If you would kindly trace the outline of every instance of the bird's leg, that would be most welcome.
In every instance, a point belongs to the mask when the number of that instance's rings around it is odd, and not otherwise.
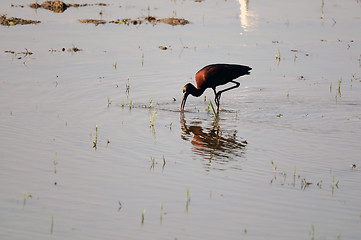
[[[213,89],[215,96],[215,101],[217,108],[217,116],[219,112],[219,105],[220,97],[218,97],[218,95],[214,87]]]
[[[241,84],[235,81],[230,81],[235,84],[236,84],[236,85],[225,89],[220,91],[217,94],[214,88],[214,91],[216,96],[215,99],[217,99],[217,113],[218,115],[219,108],[220,98],[222,93],[229,90],[236,88],[238,88],[240,85]]]
[[[218,94],[220,99],[220,95],[224,92],[235,88],[238,88],[240,85],[241,84],[235,81],[229,81],[231,82],[235,84],[236,84],[236,85],[225,89],[218,92],[217,94],[217,96]]]
[[[219,96],[217,92],[215,99],[216,97],[217,101],[217,116],[219,114],[219,110],[220,100],[220,94]]]

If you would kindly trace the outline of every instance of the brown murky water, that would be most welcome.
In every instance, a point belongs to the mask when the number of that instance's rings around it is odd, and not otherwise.
[[[361,207],[361,147],[361,59],[361,3],[357,1],[261,1],[101,1],[106,4],[67,8],[63,13],[57,13],[44,9],[33,9],[28,6],[32,1],[0,2],[1,15],[41,22],[37,24],[0,27],[0,239],[145,239],[358,239],[360,235]],[[222,95],[220,118],[217,124],[208,105],[214,98],[212,90],[205,91],[206,99],[189,97],[184,115],[178,112],[183,86],[188,82],[194,82],[194,73],[205,65],[218,62],[246,64],[253,68],[251,75],[239,79],[241,86]],[[166,23],[112,24],[118,19],[143,19],[147,17],[187,19],[191,24],[173,26]],[[79,23],[79,19],[98,19],[106,22],[98,25]],[[94,2],[70,1],[79,4],[89,4]]]

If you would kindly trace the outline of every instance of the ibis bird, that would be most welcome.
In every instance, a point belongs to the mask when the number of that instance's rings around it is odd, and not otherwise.
[[[247,66],[234,64],[212,64],[204,67],[196,73],[195,78],[197,85],[197,87],[190,83],[186,84],[183,89],[183,97],[180,108],[180,111],[184,111],[184,107],[188,96],[190,94],[196,97],[201,96],[207,88],[212,88],[214,92],[215,96],[215,101],[217,108],[217,115],[219,112],[219,107],[221,94],[226,91],[239,87],[241,84],[233,80],[241,76],[245,75],[249,75],[252,68]],[[216,87],[222,85],[229,83],[230,82],[234,83],[235,85],[220,91],[216,92]]]

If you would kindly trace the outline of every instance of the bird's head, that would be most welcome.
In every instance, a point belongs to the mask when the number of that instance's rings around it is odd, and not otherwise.
[[[191,94],[195,88],[191,83],[186,84],[183,88],[183,96],[181,104],[180,111],[183,111],[184,109],[184,105],[185,107],[186,100],[189,94]]]

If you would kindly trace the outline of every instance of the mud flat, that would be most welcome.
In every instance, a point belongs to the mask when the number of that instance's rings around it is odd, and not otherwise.
[[[67,8],[72,7],[82,7],[98,5],[99,6],[104,6],[108,5],[104,3],[86,4],[88,3],[83,4],[79,4],[75,3],[68,4],[62,1],[46,1],[41,4],[39,4],[36,2],[29,5],[31,8],[35,8],[35,9],[39,8],[43,8],[49,10],[59,13],[60,13],[64,12]]]
[[[0,24],[3,25],[10,26],[17,25],[21,24],[19,25],[36,24],[41,22],[39,21],[33,20],[29,20],[13,17],[7,18],[7,16],[5,14],[0,17]]]

